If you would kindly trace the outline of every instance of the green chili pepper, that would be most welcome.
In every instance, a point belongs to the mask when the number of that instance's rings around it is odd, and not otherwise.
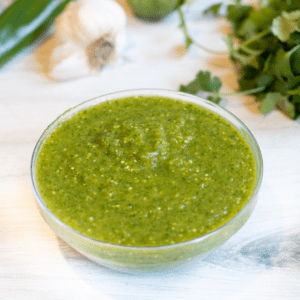
[[[36,39],[45,31],[48,26],[64,9],[68,3],[73,0],[17,0],[4,11],[0,16],[0,67],[9,60],[9,59]]]

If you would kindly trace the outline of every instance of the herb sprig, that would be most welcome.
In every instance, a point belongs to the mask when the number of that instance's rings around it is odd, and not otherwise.
[[[209,71],[200,71],[194,80],[188,84],[180,86],[180,91],[195,94],[199,92],[208,92],[208,99],[218,103],[223,95],[255,94],[257,100],[261,101],[260,110],[264,115],[277,107],[294,120],[300,116],[300,1],[272,0],[261,0],[257,8],[251,5],[245,5],[236,0],[235,4],[228,5],[226,9],[226,18],[231,24],[232,34],[222,37],[228,48],[227,53],[239,71],[239,91],[235,93],[225,94],[220,93],[222,83],[219,77],[213,77]],[[224,52],[217,52],[200,45],[192,39],[188,32],[181,8],[182,2],[178,9],[181,21],[181,27],[185,36],[187,49],[193,44],[208,52],[215,54],[224,54]],[[203,13],[218,16],[222,3],[217,3],[206,9]],[[238,44],[234,45],[234,38],[238,38]]]

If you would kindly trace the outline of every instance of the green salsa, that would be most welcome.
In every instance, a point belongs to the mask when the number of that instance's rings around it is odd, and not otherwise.
[[[36,166],[36,179],[39,192],[46,205],[55,216],[67,225],[87,236],[108,243],[131,246],[152,246],[167,245],[187,241],[201,236],[218,228],[234,217],[243,207],[248,200],[254,188],[256,168],[253,154],[244,138],[229,122],[206,109],[192,103],[168,98],[151,96],[138,96],[104,102],[83,110],[58,124],[46,140],[38,155]]]

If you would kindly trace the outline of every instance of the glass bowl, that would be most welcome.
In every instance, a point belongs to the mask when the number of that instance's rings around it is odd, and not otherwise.
[[[200,259],[205,257],[225,242],[242,227],[249,218],[255,206],[259,189],[261,184],[263,171],[262,155],[258,145],[254,137],[244,124],[236,117],[225,109],[211,102],[192,95],[174,91],[151,89],[124,91],[101,96],[82,103],[75,107],[70,109],[57,118],[43,133],[36,145],[31,160],[30,174],[33,191],[42,215],[47,223],[57,235],[82,254],[92,260],[106,267],[117,270],[131,273],[165,271],[177,268],[191,262],[196,259]],[[82,110],[95,105],[101,102],[140,95],[149,96],[158,96],[171,98],[194,103],[207,109],[215,113],[230,122],[241,134],[248,144],[254,155],[256,166],[256,180],[252,195],[246,204],[232,219],[222,226],[215,230],[205,235],[195,239],[180,243],[171,245],[150,247],[137,247],[116,245],[104,242],[91,238],[80,233],[65,224],[56,217],[46,206],[38,190],[36,180],[36,163],[40,150],[48,136],[56,127],[58,123],[72,116]]]

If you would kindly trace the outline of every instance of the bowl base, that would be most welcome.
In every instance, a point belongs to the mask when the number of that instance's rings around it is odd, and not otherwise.
[[[166,272],[175,270],[189,265],[194,262],[205,258],[217,249],[217,248],[212,249],[212,250],[194,257],[184,260],[165,263],[145,264],[141,264],[137,265],[133,264],[129,265],[129,264],[124,265],[120,263],[109,262],[89,254],[76,250],[92,261],[107,268],[115,270],[120,272],[133,274],[148,273]]]

